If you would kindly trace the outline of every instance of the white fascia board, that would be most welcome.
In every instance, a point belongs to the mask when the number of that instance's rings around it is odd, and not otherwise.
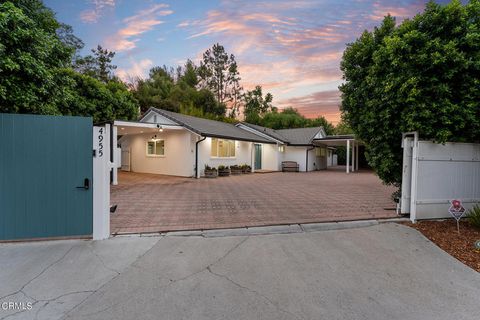
[[[248,131],[252,133],[267,139],[277,143],[277,144],[284,145],[285,143],[272,137],[257,130],[242,124],[240,123],[236,125],[236,126],[243,130]]]
[[[160,126],[165,129],[183,129],[185,128],[180,125],[176,125],[151,123],[139,122],[120,121],[116,120],[115,122],[114,120],[114,126],[121,127],[129,127],[150,128],[158,128],[158,126]]]

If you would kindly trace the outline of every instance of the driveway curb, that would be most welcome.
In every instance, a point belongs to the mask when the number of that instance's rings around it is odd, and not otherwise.
[[[385,223],[408,222],[409,218],[394,218],[390,219],[376,219],[366,220],[344,221],[334,222],[314,223],[298,224],[278,225],[253,227],[218,229],[203,230],[181,231],[176,231],[160,233],[135,233],[114,235],[114,237],[154,237],[158,236],[179,237],[201,237],[210,238],[221,237],[244,236],[269,235],[278,234],[305,233],[337,230],[363,228]]]

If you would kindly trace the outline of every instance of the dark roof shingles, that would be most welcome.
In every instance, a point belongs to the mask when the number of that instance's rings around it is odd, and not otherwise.
[[[168,111],[161,109],[153,108],[151,109],[166,117],[182,125],[198,134],[209,137],[228,138],[238,140],[266,143],[273,143],[273,142],[253,133],[241,129],[232,124],[218,121],[201,118]]]

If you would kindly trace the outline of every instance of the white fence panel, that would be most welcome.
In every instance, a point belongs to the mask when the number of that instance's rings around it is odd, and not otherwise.
[[[461,200],[467,210],[476,203],[480,203],[480,144],[464,143],[453,143],[439,144],[428,141],[419,141],[414,143],[411,153],[404,148],[404,176],[405,186],[402,180],[402,213],[410,213],[412,221],[423,219],[442,218],[450,217],[448,210],[451,200],[456,199]],[[412,138],[406,138],[403,143],[405,148],[407,139],[411,144]],[[404,203],[410,197],[410,207]],[[411,181],[409,187],[408,173],[411,173]]]

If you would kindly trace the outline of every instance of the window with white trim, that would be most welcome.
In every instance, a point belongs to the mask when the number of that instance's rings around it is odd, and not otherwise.
[[[155,140],[151,140],[147,141],[146,150],[147,148],[147,156],[153,156],[151,157],[160,156],[164,156],[165,152],[165,142],[164,140],[154,139]]]
[[[211,157],[228,158],[234,158],[236,150],[235,149],[235,141],[233,140],[220,139],[216,138],[212,138],[211,141]]]

